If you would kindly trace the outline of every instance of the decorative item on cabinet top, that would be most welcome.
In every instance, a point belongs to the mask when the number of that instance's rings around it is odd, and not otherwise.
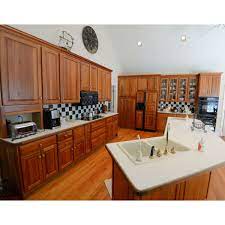
[[[91,54],[95,54],[97,52],[98,48],[98,39],[96,34],[93,28],[89,26],[85,26],[83,29],[82,34],[83,43],[88,52],[93,53]]]
[[[66,31],[62,31],[61,35],[59,37],[59,46],[67,50],[71,51],[72,48],[74,43],[73,40],[74,42],[74,38]]]
[[[171,102],[159,101],[158,106],[158,111],[164,111],[162,110],[168,107],[173,108],[174,112],[184,112],[185,108],[186,105],[190,111],[193,112],[194,112],[195,107],[194,103],[186,102]]]
[[[107,105],[111,103],[107,101],[103,102],[100,102],[96,105],[94,105],[82,106],[70,103],[66,104],[57,104],[43,105],[43,108],[50,108],[59,110],[61,114],[61,117],[64,117],[69,116],[70,119],[77,119],[82,117],[82,114],[86,113],[93,112],[97,109],[98,109],[101,111],[103,105]]]

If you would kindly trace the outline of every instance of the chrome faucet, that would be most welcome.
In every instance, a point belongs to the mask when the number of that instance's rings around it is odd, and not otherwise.
[[[167,126],[166,139],[166,146],[168,146],[169,138],[170,124],[169,122]]]

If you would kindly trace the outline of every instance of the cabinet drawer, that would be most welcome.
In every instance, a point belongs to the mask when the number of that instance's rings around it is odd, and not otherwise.
[[[105,126],[105,119],[104,119],[91,123],[91,130],[96,130],[97,129]]]
[[[92,138],[91,142],[92,146],[92,149],[95,149],[99,147],[105,143],[105,134],[103,134],[95,138]]]
[[[110,118],[106,118],[106,122],[109,123],[113,121],[113,117],[108,117]]]
[[[84,140],[85,138],[85,127],[83,126],[79,127],[78,127],[73,130],[74,134],[74,142],[77,143],[78,143]]]
[[[59,151],[64,148],[67,148],[68,146],[68,148],[73,146],[73,140],[71,139],[67,139],[67,140],[58,144],[58,147]]]
[[[67,130],[69,131],[62,132],[57,135],[58,141],[59,142],[69,139],[72,137],[72,130]]]
[[[105,128],[105,127],[98,129],[92,132],[91,135],[92,138],[99,137],[99,135],[100,135],[104,134],[106,129]]]
[[[56,137],[55,135],[53,136],[49,136],[51,137],[44,138],[40,140],[34,141],[30,143],[20,146],[20,153],[21,155],[25,155],[33,153],[38,151],[42,148],[45,148],[56,143]]]

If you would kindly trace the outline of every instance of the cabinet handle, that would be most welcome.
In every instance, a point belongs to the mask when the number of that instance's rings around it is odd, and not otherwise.
[[[38,158],[41,159],[41,155],[39,155]]]
[[[42,154],[43,159],[45,156],[45,154]]]

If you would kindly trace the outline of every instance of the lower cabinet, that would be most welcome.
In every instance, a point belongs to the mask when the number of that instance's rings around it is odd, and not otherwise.
[[[78,127],[73,130],[74,140],[74,159],[77,160],[81,159],[85,154],[86,153],[85,148],[85,127],[83,126],[79,126],[81,127]]]
[[[106,138],[106,121],[104,120],[98,120],[100,121],[92,122],[91,125],[91,145],[93,150],[96,149],[101,146],[105,144]]]
[[[70,130],[61,133],[57,135],[58,143],[58,159],[59,169],[62,170],[69,166],[73,163],[74,159],[74,154],[73,141],[72,130]]]
[[[156,114],[154,113],[145,113],[145,116],[144,129],[151,130],[155,130],[156,128]]]
[[[58,172],[58,165],[57,150],[56,139],[55,135],[50,137],[20,146],[19,150],[20,154],[21,166],[22,175],[23,179],[23,188],[24,192],[27,192],[31,190],[48,178],[54,175]]]

